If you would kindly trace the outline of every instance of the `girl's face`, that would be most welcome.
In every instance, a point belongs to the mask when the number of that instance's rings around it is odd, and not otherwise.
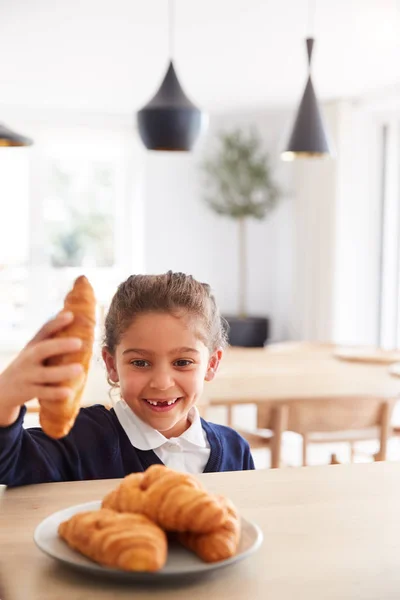
[[[143,313],[136,317],[132,325],[125,331],[113,357],[104,347],[103,356],[110,379],[120,384],[121,396],[138,417],[168,438],[180,436],[190,425],[187,416],[190,409],[201,396],[204,383],[213,379],[222,356],[222,350],[218,349],[211,354],[205,344],[201,341],[199,320],[182,312],[176,315],[165,313]]]

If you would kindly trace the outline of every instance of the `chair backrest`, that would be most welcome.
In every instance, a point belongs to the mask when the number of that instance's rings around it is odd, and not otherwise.
[[[381,450],[385,450],[391,427],[391,417],[397,398],[389,399],[372,396],[348,396],[344,397],[323,397],[314,399],[289,399],[276,405],[285,413],[280,426],[283,431],[292,431],[304,435],[311,433],[357,431],[375,427],[379,428],[379,434]],[[257,411],[257,428],[265,428],[274,430],[275,411],[271,407],[260,405]]]
[[[321,398],[316,401],[303,401],[295,402],[290,406],[287,425],[289,429],[300,433],[307,432],[328,432],[365,429],[382,425],[386,416],[391,417],[395,401],[390,401],[375,397],[350,397]]]
[[[371,396],[349,396],[345,397],[323,397],[314,399],[289,399],[274,406],[258,406],[257,423],[259,428],[272,429],[276,438],[276,446],[274,450],[274,466],[280,466],[280,447],[283,431],[292,431],[302,435],[304,447],[307,435],[313,433],[337,432],[341,433],[375,429],[380,445],[376,460],[386,460],[388,440],[391,432],[391,417],[397,398],[388,399]],[[306,458],[302,459],[306,465]]]

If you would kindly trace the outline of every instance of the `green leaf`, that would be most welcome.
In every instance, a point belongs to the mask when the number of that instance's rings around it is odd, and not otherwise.
[[[217,137],[217,149],[212,155],[205,159],[201,166],[204,182],[204,199],[208,206],[218,214],[234,218],[253,217],[257,219],[264,219],[275,207],[281,194],[272,177],[268,154],[262,150],[260,138],[254,130],[246,133],[239,129],[220,133]]]

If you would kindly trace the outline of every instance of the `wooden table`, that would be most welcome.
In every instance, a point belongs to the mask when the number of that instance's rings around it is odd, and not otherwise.
[[[268,598],[283,600],[398,600],[400,594],[400,464],[392,463],[363,464],[201,475],[201,479],[210,490],[224,493],[233,499],[245,517],[258,523],[264,534],[264,542],[256,554],[244,561],[200,579],[178,585],[169,584],[162,587],[150,587],[123,584],[82,574],[59,564],[40,552],[34,544],[32,537],[35,528],[43,518],[55,511],[75,504],[98,499],[116,485],[115,480],[36,485],[6,491],[0,502],[0,559],[3,594],[1,600],[114,600],[135,598],[169,600],[264,600]]]
[[[359,363],[341,360],[334,357],[333,352],[334,346],[322,344],[299,346],[288,344],[287,349],[283,343],[276,349],[272,347],[260,348],[229,348],[224,356],[218,373],[212,382],[206,383],[203,402],[213,405],[223,405],[230,407],[239,404],[263,404],[267,402],[274,403],[296,399],[310,399],[328,396],[373,395],[384,398],[395,398],[400,396],[400,380],[390,375],[388,365],[381,364]]]

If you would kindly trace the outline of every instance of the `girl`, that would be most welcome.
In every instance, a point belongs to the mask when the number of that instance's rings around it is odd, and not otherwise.
[[[72,321],[73,315],[64,312],[46,324],[0,376],[0,483],[10,486],[47,482],[111,478],[121,478],[130,473],[142,471],[152,464],[161,463],[178,470],[195,473],[255,469],[247,442],[231,428],[209,423],[200,417],[195,404],[202,394],[204,382],[214,379],[226,344],[226,333],[217,307],[209,286],[181,273],[169,273],[161,275],[133,275],[121,284],[113,298],[105,323],[105,335],[102,353],[111,386],[119,389],[120,398],[110,411],[101,405],[82,408],[70,433],[60,440],[51,439],[39,428],[24,429],[25,402],[35,397],[57,401],[66,397],[72,390],[54,386],[59,382],[70,379],[80,372],[81,366],[76,364],[56,367],[43,366],[49,357],[79,349],[80,339],[51,337]]]

